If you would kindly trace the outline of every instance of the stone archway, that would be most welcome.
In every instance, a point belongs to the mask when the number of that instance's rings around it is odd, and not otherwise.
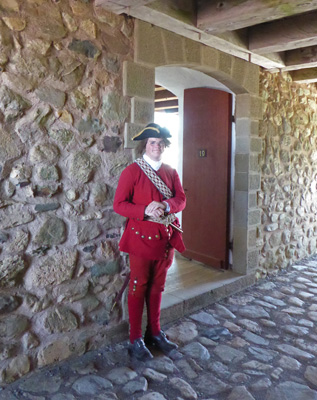
[[[257,231],[260,225],[261,212],[257,205],[257,192],[260,188],[261,177],[258,162],[258,156],[261,151],[261,140],[258,135],[258,122],[262,117],[262,102],[259,96],[259,68],[252,64],[173,33],[140,21],[136,21],[135,36],[134,40],[135,48],[134,62],[125,61],[123,71],[123,94],[131,98],[131,114],[130,121],[125,124],[125,148],[133,148],[131,137],[139,131],[146,124],[153,120],[154,112],[154,100],[155,68],[159,66],[179,66],[195,69],[213,77],[226,86],[236,95],[236,108],[235,112],[236,136],[234,204],[233,227],[233,271],[245,275],[254,273],[258,266],[259,252],[256,246]]]

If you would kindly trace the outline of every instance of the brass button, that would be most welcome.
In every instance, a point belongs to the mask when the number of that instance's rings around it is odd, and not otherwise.
[[[142,235],[141,238],[144,238],[146,236]]]
[[[134,233],[137,235],[140,233],[137,231]]]
[[[170,252],[168,251],[170,250],[166,250],[166,253]]]
[[[153,238],[150,236],[147,238],[150,240]]]
[[[155,238],[159,238],[159,235],[155,235]]]
[[[134,230],[136,228],[132,227],[131,229]]]

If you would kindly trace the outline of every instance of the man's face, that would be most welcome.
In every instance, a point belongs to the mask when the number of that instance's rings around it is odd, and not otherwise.
[[[159,138],[149,138],[147,141],[146,147],[145,149],[145,153],[150,159],[154,161],[158,161],[161,160],[162,155],[165,149],[165,144],[163,139]]]

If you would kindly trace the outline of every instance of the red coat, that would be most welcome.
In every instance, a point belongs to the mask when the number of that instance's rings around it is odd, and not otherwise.
[[[185,194],[181,185],[179,177],[176,171],[164,163],[157,172],[158,176],[162,179],[175,196],[169,199],[164,199],[163,196],[136,163],[134,163],[124,169],[120,177],[114,200],[113,208],[115,212],[127,218],[125,230],[119,244],[120,250],[143,258],[156,260],[165,258],[167,249],[171,246],[182,252],[185,250],[181,235],[178,231],[165,225],[144,220],[146,206],[153,201],[161,202],[164,200],[170,205],[170,213],[175,213],[181,211],[185,208],[186,202]]]

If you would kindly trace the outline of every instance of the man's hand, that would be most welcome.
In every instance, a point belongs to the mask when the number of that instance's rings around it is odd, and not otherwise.
[[[166,204],[161,202],[153,201],[145,208],[145,214],[152,217],[157,218],[164,214],[164,210],[166,209]]]

